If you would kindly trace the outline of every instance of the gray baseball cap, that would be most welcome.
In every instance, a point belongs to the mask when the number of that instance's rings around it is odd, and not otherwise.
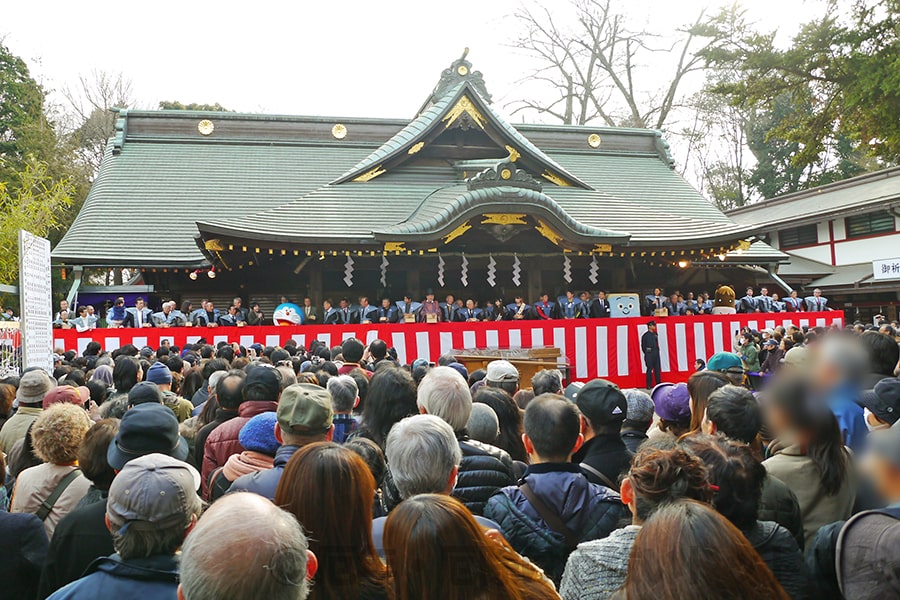
[[[200,487],[201,479],[196,469],[184,462],[164,454],[157,453],[139,457],[127,463],[115,477],[109,491],[107,506],[107,515],[111,523],[117,527],[139,527],[144,530],[173,526],[188,516],[189,500],[197,495],[196,490]]]
[[[627,402],[627,413],[626,420],[642,423],[652,421],[654,416],[655,408],[653,401],[649,395],[642,391],[637,389],[626,389],[622,391],[626,398]]]

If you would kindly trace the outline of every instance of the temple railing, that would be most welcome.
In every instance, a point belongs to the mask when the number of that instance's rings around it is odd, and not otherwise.
[[[355,337],[367,342],[380,338],[397,350],[399,360],[408,363],[419,357],[436,361],[441,354],[454,349],[558,347],[568,363],[572,380],[608,379],[623,387],[644,387],[646,371],[640,347],[640,338],[650,317],[629,318],[451,323],[275,326],[196,328],[97,329],[82,333],[71,330],[54,330],[54,347],[82,352],[90,341],[97,340],[108,352],[127,344],[157,348],[164,339],[179,347],[205,339],[208,343],[237,342],[246,347],[254,343],[266,346],[281,345],[290,338],[305,346],[317,339],[329,346],[339,345],[344,338]],[[812,313],[768,313],[656,318],[660,344],[663,381],[684,382],[693,371],[696,358],[707,360],[713,353],[733,350],[735,333],[745,326],[758,330],[783,325],[832,327],[843,325],[843,312],[836,311]]]

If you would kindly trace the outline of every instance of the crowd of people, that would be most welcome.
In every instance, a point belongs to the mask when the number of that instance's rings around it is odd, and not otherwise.
[[[318,307],[309,296],[298,305],[300,318],[304,324],[348,324],[422,322],[464,322],[603,318],[619,314],[657,314],[663,310],[670,316],[714,314],[714,303],[708,292],[683,294],[678,290],[667,296],[659,287],[645,297],[641,306],[613,306],[605,291],[566,291],[564,295],[554,298],[543,292],[536,302],[530,303],[519,295],[509,304],[500,297],[480,303],[476,298],[457,298],[450,293],[440,302],[430,289],[422,301],[414,301],[408,294],[398,302],[384,297],[377,305],[371,304],[366,296],[359,297],[355,303],[345,297],[338,300],[324,299]],[[89,303],[70,308],[68,300],[61,300],[53,322],[54,328],[73,329],[82,332],[101,327],[224,327],[271,324],[274,315],[265,315],[257,302],[245,307],[240,297],[235,297],[225,310],[220,310],[210,299],[202,299],[196,307],[192,301],[184,301],[180,306],[173,300],[163,300],[159,311],[153,311],[142,297],[136,298],[134,306],[126,307],[125,297],[118,297],[102,316]],[[746,295],[735,302],[735,310],[740,313],[822,311],[833,310],[817,288],[810,297],[800,298],[795,290],[782,300],[776,292],[770,296],[767,287],[762,287],[758,296],[754,296],[754,288],[747,288]],[[292,304],[287,297],[282,297],[281,304]]]
[[[900,351],[896,330],[862,326],[845,329],[772,331],[766,339],[791,343],[774,369],[760,392],[749,389],[750,353],[715,354],[685,383],[662,383],[648,390],[623,389],[604,379],[566,384],[558,370],[543,370],[524,382],[514,364],[498,359],[471,373],[451,355],[401,365],[383,340],[346,339],[338,346],[203,344],[105,350],[96,342],[60,356],[53,373],[34,368],[0,383],[0,467],[7,477],[0,491],[0,594],[9,598],[274,599],[724,599],[886,598],[900,596]]]

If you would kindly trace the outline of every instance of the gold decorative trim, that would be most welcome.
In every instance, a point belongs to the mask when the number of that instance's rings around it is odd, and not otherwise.
[[[457,73],[461,76],[466,76],[469,72],[468,68],[464,65],[460,65],[457,69]]]
[[[366,182],[371,180],[377,177],[386,172],[386,170],[380,165],[374,168],[369,171],[358,176],[351,181],[358,182]]]
[[[408,150],[408,154],[411,155],[418,153],[424,146],[424,141],[420,141],[415,144]]]
[[[513,147],[509,145],[506,145],[505,148],[509,153],[509,161],[514,163],[520,158],[521,154]]]
[[[445,128],[449,128],[458,118],[464,114],[468,114],[476,125],[483,129],[486,123],[486,119],[478,110],[467,96],[463,96],[445,116],[442,120],[445,122]]]
[[[199,121],[197,126],[198,132],[202,135],[207,136],[211,135],[214,131],[215,127],[213,122],[209,119],[206,119]]]
[[[600,135],[595,133],[589,135],[587,139],[588,145],[592,148],[599,148],[602,142],[602,139]]]
[[[500,173],[500,178],[503,180],[509,180],[512,176],[512,171],[509,169],[503,168]]]
[[[571,187],[570,183],[561,177],[555,174],[550,172],[549,170],[545,170],[542,174],[542,177],[555,184],[562,187]]]
[[[347,127],[340,123],[336,123],[332,128],[331,132],[334,138],[341,140],[347,137],[348,131]]]
[[[528,225],[525,220],[526,214],[489,213],[481,215],[485,218],[480,224],[517,225]]]
[[[563,239],[563,237],[559,235],[552,229],[543,221],[539,219],[538,224],[535,228],[539,233],[554,244],[558,246]]]
[[[386,242],[384,246],[384,252],[399,252],[406,251],[405,242]]]
[[[472,226],[468,222],[464,222],[451,232],[442,238],[444,243],[444,244],[448,244],[452,241],[466,233]]]
[[[212,251],[224,251],[225,248],[220,238],[212,238],[204,242],[204,249]]]
[[[594,248],[592,252],[597,252],[601,253],[606,252],[612,252],[612,245],[608,244],[595,244]]]

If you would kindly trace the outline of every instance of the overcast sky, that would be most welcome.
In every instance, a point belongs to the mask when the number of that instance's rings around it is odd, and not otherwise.
[[[470,60],[484,75],[498,109],[524,95],[519,80],[532,63],[507,46],[516,33],[516,20],[510,17],[521,0],[456,0],[449,2],[390,0],[383,2],[336,0],[321,2],[231,2],[104,2],[85,0],[6,2],[0,18],[0,37],[9,48],[27,61],[35,77],[53,93],[93,70],[121,72],[131,80],[140,105],[153,108],[160,99],[207,103],[218,102],[230,109],[249,112],[346,116],[411,117],[437,80],[441,70],[470,46]],[[628,0],[627,5],[636,22],[665,33],[691,21],[700,9],[725,4],[720,0]],[[751,0],[748,13],[766,29],[779,29],[785,39],[822,4],[822,0]],[[543,5],[564,11],[564,0],[545,0]]]

